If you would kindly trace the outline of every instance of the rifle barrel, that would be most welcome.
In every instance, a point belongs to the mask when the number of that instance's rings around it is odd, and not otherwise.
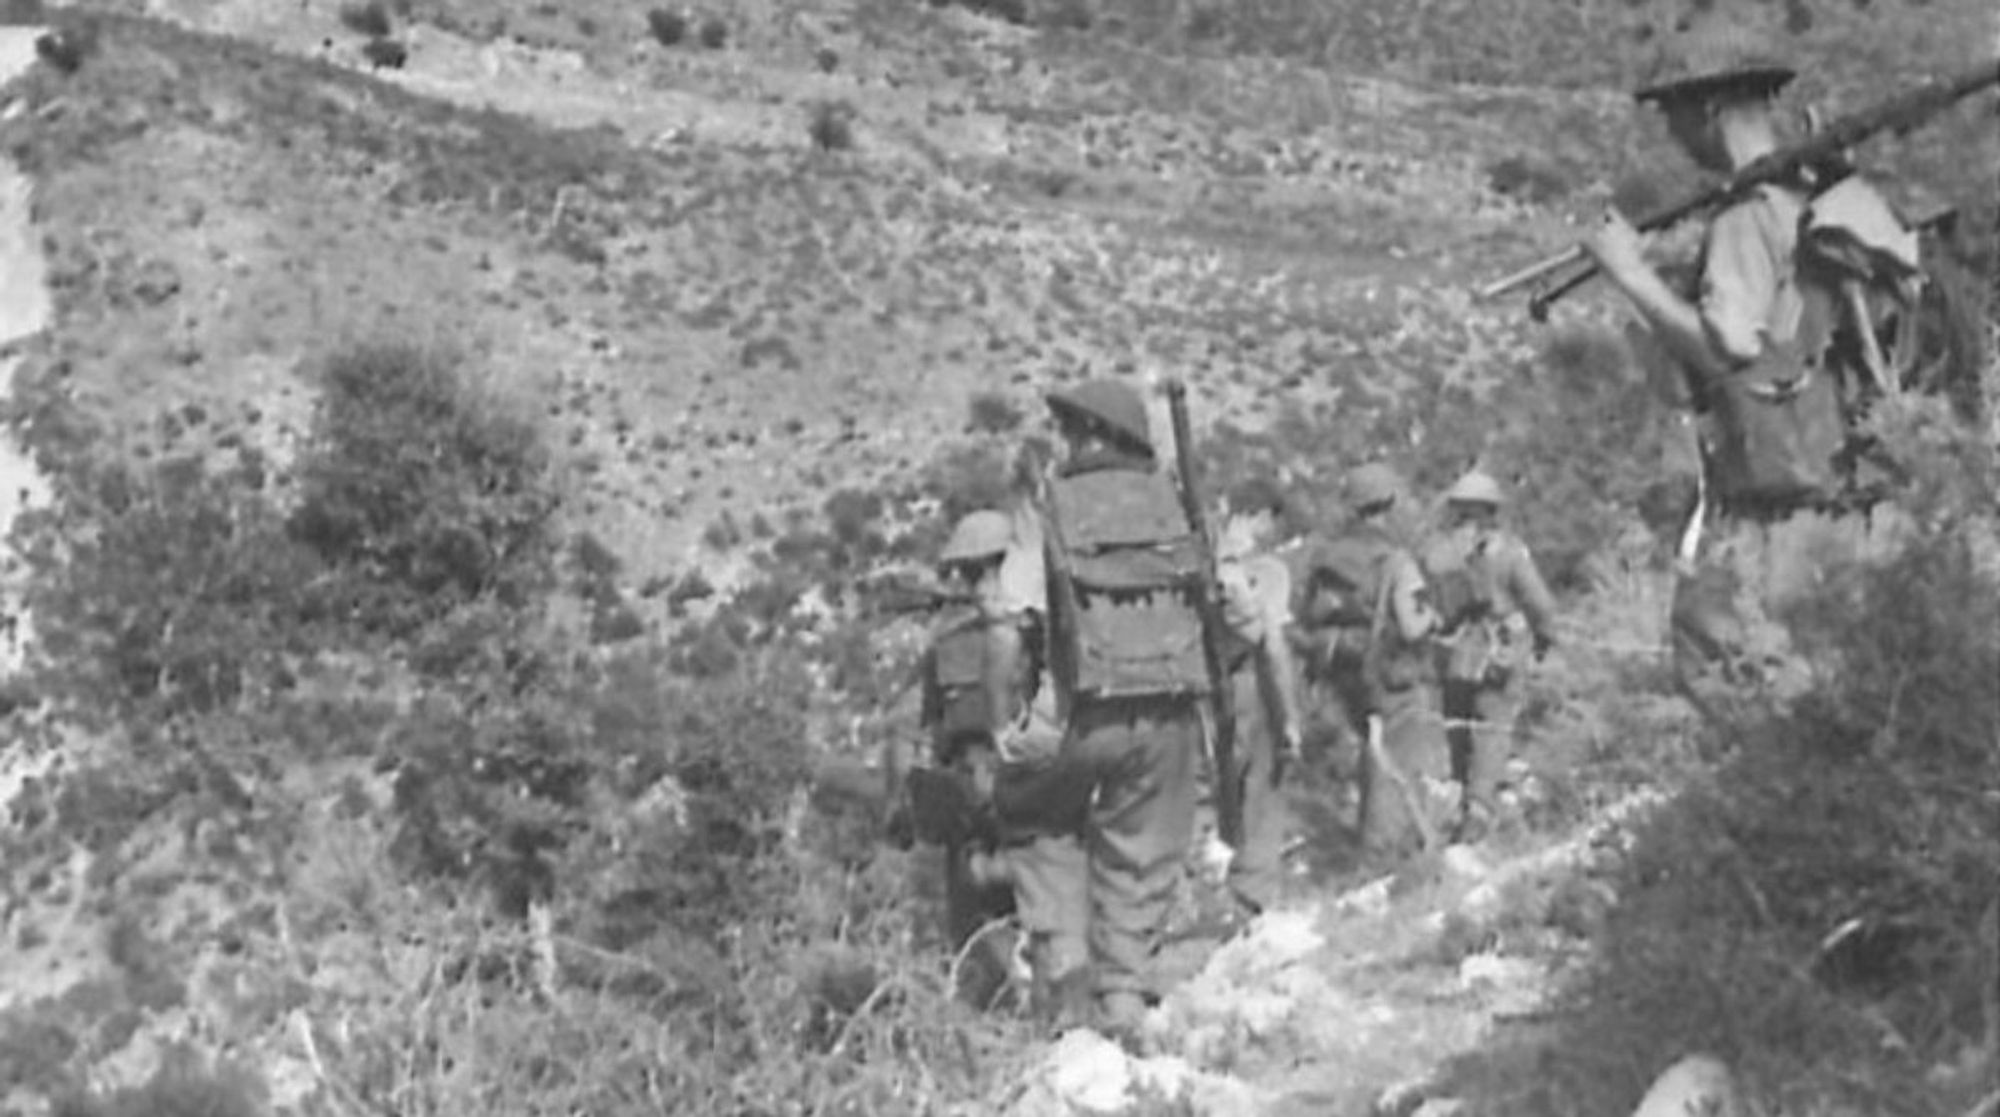
[[[2000,83],[2000,60],[1994,60],[1949,77],[1935,79],[1829,123],[1800,142],[1756,158],[1718,184],[1646,214],[1633,224],[1644,233],[1669,227],[1698,212],[1735,200],[1758,186],[1791,178],[1806,169],[1821,177],[1846,174],[1844,152],[1883,130],[1903,135],[1941,111],[1988,86]],[[1551,305],[1596,275],[1597,267],[1580,248],[1572,248],[1486,286],[1479,295],[1489,298],[1540,282],[1574,263],[1582,266],[1553,282],[1542,284],[1530,298],[1528,308],[1534,321],[1545,321]]]

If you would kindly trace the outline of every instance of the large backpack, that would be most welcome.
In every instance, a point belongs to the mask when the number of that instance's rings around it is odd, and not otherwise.
[[[933,632],[928,654],[929,688],[926,719],[941,762],[950,762],[969,739],[991,735],[995,721],[984,683],[989,644],[984,620],[976,610],[956,610],[942,617]]]
[[[1797,268],[1802,288],[1823,292],[1834,308],[1830,347],[1832,359],[1850,380],[1850,412],[1858,414],[1867,398],[1877,392],[1918,392],[1943,395],[1968,423],[1982,420],[1986,404],[1983,381],[1988,357],[1979,290],[1944,244],[1956,211],[1936,206],[1930,212],[1907,212],[1891,203],[1868,179],[1852,173],[1813,195],[1803,216],[1798,239]]]
[[[1356,671],[1373,695],[1404,690],[1424,677],[1423,649],[1406,644],[1394,629],[1389,600],[1391,563],[1407,552],[1382,532],[1358,529],[1315,547],[1308,572],[1306,616],[1320,623],[1355,631],[1361,638],[1356,642],[1342,641],[1344,664],[1334,663],[1335,671]]]
[[[1831,293],[1794,267],[1780,281],[1797,289],[1802,310],[1788,337],[1767,337],[1763,353],[1752,363],[1703,386],[1703,396],[1716,415],[1715,438],[1709,449],[1709,471],[1715,493],[1726,505],[1774,507],[1828,501],[1838,496],[1844,485],[1841,462],[1847,443],[1847,417],[1842,405],[1842,384],[1827,360],[1836,310]],[[1812,209],[1808,203],[1802,210],[1800,241]],[[1798,242],[1788,247],[1796,258]]]
[[[1161,473],[1109,468],[1053,479],[1048,490],[1050,625],[1049,667],[1059,695],[1068,700],[1167,695],[1201,696],[1211,690],[1205,657],[1199,597],[1202,575],[1201,549],[1171,481]]]

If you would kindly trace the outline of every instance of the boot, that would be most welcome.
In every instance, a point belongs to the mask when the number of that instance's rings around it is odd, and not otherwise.
[[[1049,935],[1036,934],[1029,943],[1028,956],[1033,976],[1031,988],[1031,1014],[1057,1032],[1089,1024],[1091,1015],[1094,976],[1088,964],[1061,957]]]

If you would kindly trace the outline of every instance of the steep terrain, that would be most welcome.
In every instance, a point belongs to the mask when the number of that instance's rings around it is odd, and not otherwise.
[[[703,12],[670,44],[633,3],[411,3],[378,7],[401,62],[357,31],[365,5],[245,0],[109,0],[8,15],[91,30],[74,73],[46,60],[0,86],[0,146],[32,185],[32,206],[0,175],[0,251],[33,220],[7,267],[0,356],[19,360],[14,425],[49,463],[255,458],[279,508],[299,499],[287,470],[317,422],[327,362],[365,342],[412,342],[458,354],[476,396],[532,420],[554,455],[563,537],[600,544],[647,649],[686,636],[696,621],[793,574],[797,542],[881,493],[915,521],[863,558],[922,561],[940,476],[992,464],[952,454],[1038,430],[1041,392],[1087,375],[1186,376],[1219,475],[1253,460],[1284,467],[1317,506],[1345,466],[1386,454],[1429,483],[1497,455],[1564,584],[1571,641],[1530,685],[1538,743],[1517,766],[1514,823],[1496,840],[1373,878],[1354,871],[1339,781],[1309,774],[1294,795],[1310,829],[1294,903],[1226,946],[1195,934],[1168,953],[1183,981],[1151,1021],[1153,1091],[1200,1113],[1592,1112],[1685,1052],[1580,1043],[1551,996],[1589,964],[1635,834],[1708,746],[1658,670],[1665,569],[1630,515],[1672,433],[1602,291],[1579,295],[1553,330],[1472,294],[1484,281],[1570,243],[1576,222],[1688,182],[1616,91],[1393,78],[1266,53],[1164,49],[1135,35],[1016,25],[961,9],[875,0],[765,0],[728,6],[719,45],[703,45]],[[654,689],[612,665],[586,713],[523,702],[522,724],[583,722],[588,761],[620,796],[564,805],[602,825],[556,870],[586,901],[495,905],[403,875],[417,756],[487,728],[482,705],[426,707],[435,678],[333,656],[271,718],[78,728],[29,714],[9,722],[0,1112],[44,1113],[80,1071],[102,1099],[149,1080],[178,1046],[253,1070],[281,1112],[1042,1112],[1130,1108],[1124,1055],[938,1007],[936,948],[917,914],[935,873],[922,852],[858,854],[794,804],[773,824],[793,854],[691,867],[648,847],[729,829],[700,813],[700,764],[659,776],[643,750],[682,735],[762,778],[768,751],[862,754],[908,728],[909,709],[814,660],[813,687],[794,690],[777,644],[750,668]],[[794,903],[797,925],[629,931],[660,914],[620,888],[649,872]],[[913,626],[806,621],[809,653],[850,641],[871,679],[903,661]],[[1973,182],[2000,142],[1969,108],[1908,149],[1921,170],[1955,149]],[[157,793],[115,779],[121,751],[197,756],[188,786]],[[763,622],[809,612],[790,583]],[[567,648],[556,659],[610,663],[618,650]],[[1978,224],[1992,199],[1954,194]],[[25,65],[32,32],[3,39]],[[852,576],[858,544],[827,561]]]

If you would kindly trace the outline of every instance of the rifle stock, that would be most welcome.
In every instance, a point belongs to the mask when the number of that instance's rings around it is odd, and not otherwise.
[[[1847,151],[1879,133],[1908,134],[1961,100],[1989,86],[2000,84],[2000,61],[1986,62],[1950,77],[1936,79],[1821,126],[1800,141],[1757,158],[1721,182],[1643,216],[1633,224],[1643,233],[1668,228],[1691,216],[1734,201],[1761,185],[1805,179],[1824,186],[1852,171]],[[1544,322],[1553,304],[1597,275],[1598,267],[1580,247],[1574,247],[1484,286],[1477,294],[1487,300],[1527,287],[1535,287],[1527,305],[1532,319]]]
[[[1176,377],[1166,385],[1180,483],[1178,487],[1183,509],[1199,547],[1203,584],[1198,595],[1202,618],[1204,656],[1210,682],[1214,730],[1211,743],[1212,783],[1218,826],[1222,839],[1233,847],[1240,845],[1242,835],[1241,800],[1235,754],[1237,724],[1232,690],[1226,671],[1223,644],[1225,633],[1217,557],[1200,492],[1200,479],[1194,460],[1192,435],[1184,382]]]

